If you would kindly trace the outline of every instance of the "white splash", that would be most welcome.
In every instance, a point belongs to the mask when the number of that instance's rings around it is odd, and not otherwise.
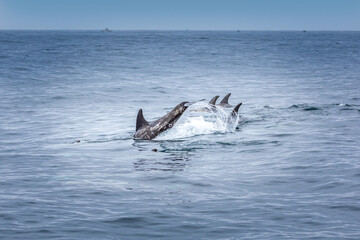
[[[199,135],[219,133],[234,132],[238,123],[239,119],[239,115],[237,114],[234,116],[231,115],[231,109],[226,109],[217,106],[215,109],[209,105],[203,102],[199,102],[189,107],[183,115],[178,121],[173,128],[168,130],[156,137],[156,140],[168,140],[185,138],[194,136]]]

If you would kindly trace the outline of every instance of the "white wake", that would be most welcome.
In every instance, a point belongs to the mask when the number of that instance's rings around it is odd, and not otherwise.
[[[239,119],[239,114],[234,115],[236,116],[231,115],[232,109],[227,109],[217,106],[215,109],[208,104],[203,102],[199,102],[190,106],[174,126],[174,127],[164,132],[158,136],[155,140],[168,140],[185,138],[194,136],[199,135],[219,133],[234,132],[238,123]]]

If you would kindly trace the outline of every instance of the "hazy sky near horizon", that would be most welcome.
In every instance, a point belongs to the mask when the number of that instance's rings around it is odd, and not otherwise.
[[[360,0],[0,0],[0,29],[31,29],[48,30],[70,29],[81,30],[109,28],[119,30],[244,30],[360,30]]]

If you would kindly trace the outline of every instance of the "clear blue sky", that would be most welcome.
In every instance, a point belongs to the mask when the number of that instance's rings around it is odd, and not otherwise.
[[[360,0],[0,0],[0,29],[102,29],[106,28],[121,30],[182,30],[186,29],[193,30],[241,30],[360,30]]]

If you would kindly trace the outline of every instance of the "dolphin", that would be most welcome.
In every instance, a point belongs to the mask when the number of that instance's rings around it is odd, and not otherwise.
[[[218,96],[213,97],[211,100],[210,100],[208,104],[211,107],[201,107],[196,109],[192,109],[189,111],[194,112],[212,112],[217,107],[215,107],[217,99],[220,97]],[[206,99],[201,99],[203,100],[199,100],[202,101]]]
[[[238,103],[240,104],[237,104],[229,115],[228,118],[227,123],[230,124],[236,124],[238,123],[234,121],[236,121],[239,109],[242,104],[243,103]]]
[[[218,95],[214,97],[209,101],[209,104],[215,106],[216,102],[219,97]]]
[[[219,104],[216,104],[216,102],[219,97],[218,95],[214,96],[209,102],[210,107],[205,108],[205,107],[197,109],[193,109],[190,111],[199,112],[210,112],[217,111],[216,107],[218,106],[221,107],[226,108],[230,108],[233,106],[229,104],[228,101],[231,94],[232,93],[228,93],[221,101]]]
[[[229,108],[233,107],[228,103],[229,96],[230,98],[231,93],[228,93],[222,100],[222,101],[217,105],[225,108]]]
[[[136,124],[136,131],[133,137],[136,139],[143,139],[150,140],[154,138],[166,130],[172,128],[188,107],[194,103],[190,102],[182,102],[173,108],[170,112],[166,114],[162,117],[152,122],[147,122],[143,115],[142,108],[138,112]]]
[[[237,113],[238,115],[238,111],[240,107],[242,104],[243,103],[238,103],[240,104],[237,104],[234,108],[231,113],[232,116],[236,116]]]

